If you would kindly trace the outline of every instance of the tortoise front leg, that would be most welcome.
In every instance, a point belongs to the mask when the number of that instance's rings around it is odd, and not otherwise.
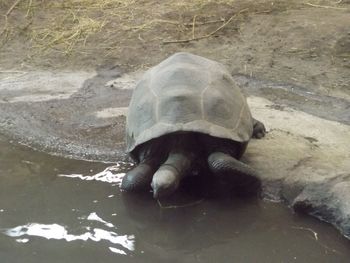
[[[252,168],[248,165],[223,152],[212,152],[208,157],[208,164],[210,169],[216,177],[227,184],[228,183],[237,193],[244,194],[249,194],[256,193],[260,191],[261,183],[257,172]]]
[[[157,140],[148,142],[140,146],[140,148],[138,151],[138,158],[139,162],[136,167],[131,170],[127,172],[122,181],[121,189],[128,191],[142,191],[149,190],[153,175],[159,167],[166,157],[166,149],[163,145],[163,139],[159,139]]]
[[[126,191],[144,191],[149,189],[150,188],[150,184],[152,180],[153,175],[159,166],[155,160],[145,160],[145,161],[139,164],[131,170],[127,172],[122,181],[121,185],[121,189],[125,190]]]

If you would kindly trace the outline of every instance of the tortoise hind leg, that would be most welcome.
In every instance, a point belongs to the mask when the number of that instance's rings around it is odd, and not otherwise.
[[[264,124],[261,122],[253,118],[253,133],[252,137],[258,139],[262,138],[263,137],[264,137],[267,132]]]

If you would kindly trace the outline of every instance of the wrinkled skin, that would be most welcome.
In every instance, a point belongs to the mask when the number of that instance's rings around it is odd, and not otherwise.
[[[136,149],[136,155],[139,161],[137,165],[124,176],[121,187],[125,191],[141,191],[148,190],[151,185],[154,198],[167,197],[176,191],[180,184],[181,180],[195,170],[199,170],[203,167],[208,167],[214,176],[241,187],[245,184],[257,181],[257,172],[247,165],[239,161],[239,159],[245,151],[246,144],[243,144],[224,139],[215,138],[208,135],[187,132],[189,133],[177,133],[166,135],[143,144]],[[253,138],[262,138],[266,132],[265,126],[260,122],[254,119],[253,128]]]

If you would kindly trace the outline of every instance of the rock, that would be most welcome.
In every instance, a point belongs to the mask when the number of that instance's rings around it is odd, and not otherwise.
[[[350,173],[346,176],[340,176],[330,180],[326,180],[320,183],[316,183],[305,186],[301,193],[293,200],[291,204],[295,211],[306,213],[311,215],[321,220],[331,223],[345,236],[350,239]]]
[[[263,194],[264,198],[276,201],[284,201],[297,211],[309,214],[332,224],[341,231],[344,236],[350,238],[350,159],[349,142],[350,126],[316,117],[312,115],[286,107],[282,109],[278,107],[273,107],[273,102],[257,97],[249,97],[248,102],[255,117],[263,122],[271,130],[263,140],[253,140],[248,147],[245,157],[248,162],[260,172],[263,185]]]

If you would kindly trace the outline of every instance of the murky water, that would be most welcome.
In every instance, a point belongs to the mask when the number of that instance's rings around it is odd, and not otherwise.
[[[105,164],[71,160],[50,156],[22,147],[11,145],[0,138],[0,261],[8,263],[85,262],[219,262],[349,262],[350,254],[350,243],[329,225],[312,218],[294,214],[281,204],[275,204],[254,199],[218,198],[201,198],[183,195],[167,203],[158,203],[151,198],[151,194],[137,195],[127,195],[119,191],[118,185],[128,164],[122,163],[113,166]]]

